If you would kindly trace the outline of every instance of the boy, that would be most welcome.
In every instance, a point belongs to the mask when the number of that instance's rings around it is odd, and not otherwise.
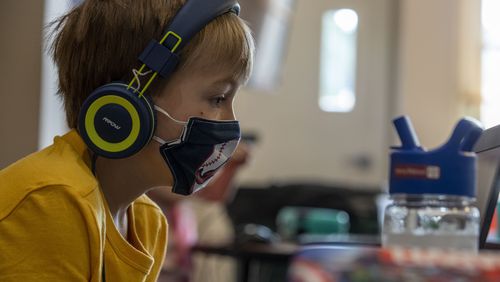
[[[239,128],[234,116],[232,101],[239,87],[246,82],[252,67],[253,42],[247,27],[240,18],[234,1],[210,0],[87,0],[57,21],[53,54],[59,73],[59,92],[64,102],[68,124],[72,130],[64,136],[55,138],[54,144],[15,163],[0,172],[0,281],[156,281],[166,250],[167,225],[161,210],[143,194],[156,187],[171,187],[179,193],[188,194],[205,186],[215,172],[230,156],[238,141]],[[193,38],[182,38],[190,19],[196,21],[214,12],[213,3],[226,7],[200,26]],[[167,63],[158,68],[157,61],[165,58],[153,54],[167,54],[163,46],[169,47],[168,54],[179,63],[168,72],[163,72]],[[125,140],[132,136],[133,145],[121,148],[123,135],[113,133],[129,127]],[[122,108],[120,103],[98,104],[111,98],[125,101]],[[178,21],[184,24],[165,35],[164,28],[175,26]],[[111,94],[98,92],[105,83]],[[106,84],[120,80],[130,82],[128,86],[124,84]],[[140,114],[144,107],[149,107],[150,116]],[[144,134],[142,127],[149,124],[151,133]],[[166,40],[147,45],[151,39],[161,40],[162,35]],[[143,144],[134,142],[145,136]],[[206,158],[201,166],[195,161]],[[167,79],[154,79],[157,74]]]

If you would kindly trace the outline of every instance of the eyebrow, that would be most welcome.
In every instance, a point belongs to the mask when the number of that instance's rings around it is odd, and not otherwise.
[[[226,77],[228,78],[223,78],[214,82],[214,84],[228,84],[232,85],[232,86],[237,84],[237,82],[234,78],[230,77]]]
[[[224,78],[219,80],[218,80],[214,82],[213,83],[212,85],[219,87],[224,87],[228,84],[229,84],[231,91],[236,89],[237,83],[233,78]]]

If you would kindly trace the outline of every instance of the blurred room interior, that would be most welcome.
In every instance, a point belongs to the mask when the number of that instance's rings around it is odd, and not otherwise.
[[[299,235],[307,230],[289,230],[281,225],[301,212],[283,208],[306,207],[326,212],[340,212],[338,219],[346,213],[350,224],[342,228],[342,221],[326,223],[336,225],[326,232],[376,236],[379,232],[379,204],[387,188],[389,147],[399,144],[390,121],[401,113],[411,117],[424,147],[435,148],[445,141],[456,121],[465,114],[481,120],[486,128],[500,124],[500,112],[496,109],[500,101],[500,33],[499,1],[493,0],[314,0],[241,0],[242,15],[253,29],[257,45],[254,72],[250,82],[239,93],[235,103],[236,114],[252,147],[250,159],[236,176],[234,192],[224,203],[237,239],[249,224],[267,228],[282,239],[297,243]],[[0,105],[0,169],[20,158],[51,144],[53,137],[67,132],[62,106],[55,94],[57,90],[56,70],[47,52],[47,41],[51,37],[45,25],[80,2],[76,0],[2,0],[0,4],[0,80],[2,101]]]

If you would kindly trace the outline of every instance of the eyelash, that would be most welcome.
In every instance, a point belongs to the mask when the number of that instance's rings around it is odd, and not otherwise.
[[[227,98],[226,96],[217,96],[219,97],[215,97],[211,99],[212,102],[214,106],[218,107],[219,106],[228,99]]]

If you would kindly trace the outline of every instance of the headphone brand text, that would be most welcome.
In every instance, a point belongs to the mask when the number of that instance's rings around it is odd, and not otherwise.
[[[104,117],[103,120],[105,122],[109,125],[118,130],[122,129],[120,128],[122,127],[118,125],[114,122],[106,117]]]

